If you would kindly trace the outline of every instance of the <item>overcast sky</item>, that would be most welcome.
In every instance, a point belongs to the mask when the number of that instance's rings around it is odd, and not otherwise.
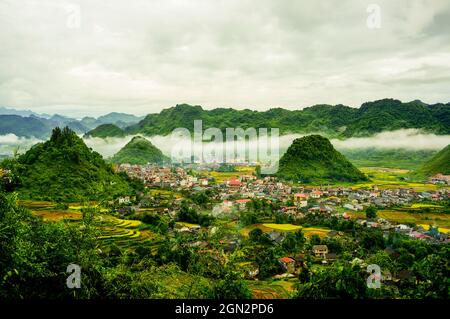
[[[387,97],[397,98],[406,101],[418,99],[428,103],[450,102],[450,0],[352,1],[246,0],[128,0],[84,0],[79,1],[43,0],[0,0],[0,105],[41,112],[67,114],[72,116],[97,115],[117,111],[139,114],[152,113],[179,103],[199,104],[207,108],[228,107],[264,110],[272,107],[299,108],[321,103],[357,106],[364,102]],[[376,28],[376,11],[366,10],[373,2],[381,8],[380,28]]]

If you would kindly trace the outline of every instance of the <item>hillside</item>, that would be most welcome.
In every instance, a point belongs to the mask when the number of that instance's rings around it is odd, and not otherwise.
[[[281,178],[291,180],[306,182],[353,182],[367,180],[367,177],[348,161],[342,154],[335,150],[329,140],[319,135],[311,135],[304,137],[295,139],[281,159],[279,163],[279,169],[276,175]]]
[[[385,99],[364,103],[359,109],[341,105],[317,105],[299,110],[287,110],[280,108],[276,108],[261,112],[246,109],[242,110],[219,108],[211,110],[205,110],[200,106],[193,106],[186,104],[181,104],[171,108],[165,109],[158,114],[150,114],[137,124],[129,126],[125,129],[129,134],[162,135],[170,134],[175,128],[183,127],[193,131],[194,120],[202,120],[204,129],[211,127],[216,127],[224,130],[228,127],[257,128],[263,127],[268,128],[274,127],[279,128],[281,134],[294,133],[315,133],[319,132],[328,137],[335,137],[368,136],[387,130],[395,130],[403,128],[419,128],[438,134],[450,134],[450,104],[442,104],[428,105],[420,101],[414,101],[406,103],[392,99]]]
[[[353,164],[358,167],[378,167],[395,168],[412,170],[416,170],[437,153],[435,150],[412,150],[399,148],[393,149],[388,149],[376,148],[370,147],[372,148],[362,148],[354,149],[356,148],[347,149],[349,148],[337,149],[342,154]]]
[[[125,136],[125,132],[120,128],[117,126],[113,124],[103,124],[90,131],[85,134],[85,137],[97,137],[101,138],[110,137],[121,137]]]
[[[133,164],[144,165],[148,163],[160,163],[164,161],[169,161],[169,158],[164,155],[159,149],[154,146],[151,142],[144,138],[139,136],[136,136],[128,143],[117,153],[113,157],[111,161],[115,163],[124,163]]]
[[[439,173],[446,175],[450,175],[450,144],[449,144],[435,155],[428,161],[424,163],[422,167],[417,171],[417,174],[423,176],[432,176]]]
[[[82,201],[87,199],[96,200],[112,197],[123,194],[128,194],[132,192],[132,182],[124,175],[114,173],[111,165],[106,164],[100,154],[90,150],[75,133],[66,127],[62,130],[56,127],[53,131],[51,138],[46,142],[37,144],[24,154],[19,157],[16,172],[22,182],[18,190],[21,198],[62,201]]]

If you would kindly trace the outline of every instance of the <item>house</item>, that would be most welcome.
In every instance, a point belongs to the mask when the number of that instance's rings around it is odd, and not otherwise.
[[[259,268],[258,264],[251,262],[243,262],[238,264],[239,268],[244,272],[244,277],[247,279],[255,279],[255,278],[259,273]]]
[[[288,206],[286,207],[282,207],[282,212],[286,214],[292,215],[297,213],[297,207],[295,206]]]
[[[130,202],[130,197],[128,196],[124,197],[119,197],[118,199],[118,203],[121,204],[129,204]]]
[[[316,190],[314,191],[313,191],[309,194],[311,194],[311,198],[317,199],[321,197],[323,193],[320,191]]]
[[[279,259],[279,261],[282,267],[285,271],[285,272],[290,274],[295,272],[295,260],[289,257],[283,257]]]
[[[235,202],[238,207],[239,210],[244,210],[246,208],[246,204],[252,200],[249,199],[238,199],[240,200],[236,200]]]
[[[239,188],[243,185],[242,184],[239,180],[234,178],[235,179],[232,179],[226,182],[226,185],[231,188]]]
[[[314,245],[312,248],[312,250],[315,256],[318,258],[326,259],[326,255],[328,254],[328,247],[325,245]]]
[[[282,243],[285,238],[285,237],[282,233],[274,231],[272,231],[268,233],[269,238],[277,243]]]

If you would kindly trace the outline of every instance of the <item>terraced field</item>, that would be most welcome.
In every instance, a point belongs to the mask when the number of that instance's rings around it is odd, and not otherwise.
[[[143,226],[141,221],[135,220],[125,220],[109,215],[101,214],[95,217],[100,233],[99,238],[105,246],[114,244],[122,248],[130,248],[143,243],[148,244],[149,249],[156,249],[157,244],[161,241],[161,236],[146,229],[140,230]],[[42,217],[45,221],[52,222],[57,222],[63,220],[78,221],[82,219],[82,215],[81,210],[84,206],[80,203],[70,203],[68,210],[55,209],[55,204],[50,202],[42,201],[21,201],[20,204],[31,210],[34,215]],[[100,209],[100,214],[106,210]]]
[[[131,248],[139,244],[146,243],[150,249],[154,248],[161,240],[160,236],[148,230],[138,230],[142,223],[141,221],[120,219],[109,215],[102,215],[98,217],[99,227],[101,231],[101,235],[99,238],[104,244],[109,245],[114,244],[122,248]]]
[[[294,282],[283,280],[278,281],[247,281],[249,287],[252,291],[253,295],[253,298],[258,299],[288,299],[293,292],[294,288]]]

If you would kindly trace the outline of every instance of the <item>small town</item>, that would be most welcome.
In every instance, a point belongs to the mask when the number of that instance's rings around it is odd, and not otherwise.
[[[278,180],[274,177],[257,178],[254,174],[243,174],[238,178],[234,178],[218,183],[213,178],[201,173],[193,173],[193,171],[209,171],[217,169],[217,164],[211,165],[179,167],[166,167],[151,165],[146,166],[138,165],[120,164],[117,169],[143,181],[148,188],[157,188],[194,193],[209,191],[213,194],[210,199],[215,204],[212,210],[213,216],[232,216],[235,211],[245,211],[249,202],[253,199],[263,200],[276,204],[279,213],[289,216],[291,220],[300,219],[311,214],[346,219],[350,219],[353,212],[361,212],[371,206],[382,208],[399,207],[422,202],[438,202],[448,200],[450,196],[450,191],[447,187],[434,191],[426,191],[420,192],[410,188],[402,188],[380,189],[375,185],[369,189],[355,189],[351,187],[313,186],[292,185]],[[378,228],[386,232],[395,231],[408,235],[414,239],[427,240],[439,243],[448,243],[450,239],[449,235],[436,229],[425,230],[423,226],[413,227],[398,223],[394,223],[382,218],[371,220],[359,218],[355,221],[360,225],[372,228]],[[450,176],[438,174],[428,180],[433,184],[450,185]],[[166,212],[175,217],[180,203],[175,200]],[[119,203],[130,203],[130,198],[120,198]],[[139,212],[139,204],[133,206],[134,212]],[[179,231],[191,231],[191,229],[184,227]]]

